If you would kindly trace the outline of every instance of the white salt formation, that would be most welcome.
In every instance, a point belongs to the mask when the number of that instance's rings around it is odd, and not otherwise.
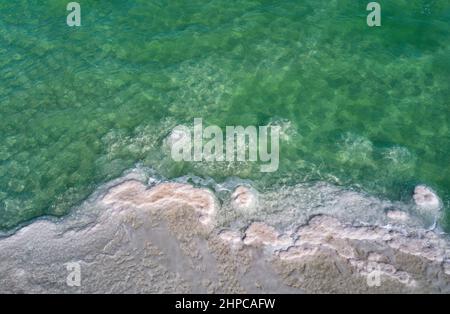
[[[329,214],[313,214],[305,221],[297,220],[294,209],[313,202],[315,198],[305,197],[308,189],[296,190],[304,193],[289,193],[285,195],[280,191],[273,192],[290,212],[276,209],[276,200],[270,196],[270,203],[266,203],[267,193],[254,194],[252,188],[240,186],[230,193],[229,201],[221,205],[215,194],[208,189],[180,183],[166,182],[148,186],[142,182],[155,182],[143,176],[129,175],[108,185],[85,202],[84,206],[71,215],[59,220],[39,220],[23,228],[11,236],[0,239],[0,293],[26,292],[31,293],[292,293],[312,292],[331,293],[369,292],[414,293],[425,292],[450,293],[450,242],[447,237],[421,227],[408,225],[410,215],[398,210],[383,214],[385,203],[381,202],[380,212],[389,225],[353,224],[329,215],[337,215],[340,207],[346,212],[359,204],[361,212],[363,195],[341,193],[325,185],[316,207],[321,211],[330,206],[337,209]],[[79,263],[82,287],[67,286],[67,263]],[[436,196],[428,189],[418,188],[415,199],[420,204],[436,209]],[[258,211],[252,214],[255,219],[250,221],[246,212],[258,200]],[[333,191],[333,202],[329,203],[323,191]],[[298,199],[288,200],[299,195],[306,198],[305,204],[300,204]],[[269,216],[261,212],[269,204],[272,209]],[[223,219],[230,216],[233,220],[223,226]],[[287,227],[279,223],[287,220],[291,222]],[[375,206],[372,198],[368,200],[371,209]],[[228,204],[234,204],[234,212],[229,211]]]
[[[413,197],[416,205],[421,208],[426,209],[432,211],[439,210],[441,207],[441,202],[439,198],[435,192],[430,188],[426,186],[422,185],[420,185],[415,188]]]
[[[245,186],[238,186],[235,190],[231,196],[231,200],[233,208],[242,212],[250,213],[256,211],[257,201],[257,197],[256,192],[252,189]]]

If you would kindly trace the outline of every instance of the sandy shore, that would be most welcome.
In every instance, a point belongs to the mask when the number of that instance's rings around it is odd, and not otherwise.
[[[237,184],[224,195],[221,191],[182,182],[158,182],[138,173],[131,173],[121,179],[110,183],[94,195],[72,214],[62,219],[39,220],[0,240],[0,293],[32,292],[39,293],[224,293],[240,292],[251,293],[345,293],[362,292],[366,293],[421,292],[450,293],[450,279],[449,239],[437,232],[428,230],[425,223],[399,205],[369,198],[357,193],[323,185],[322,197],[306,193],[311,187],[302,186],[282,191],[260,193],[246,184]],[[80,286],[69,286],[67,263],[77,263],[80,267]],[[357,206],[364,206],[366,222],[352,218]],[[309,204],[318,204],[305,214],[300,198]],[[300,199],[288,200],[285,195],[297,195]]]

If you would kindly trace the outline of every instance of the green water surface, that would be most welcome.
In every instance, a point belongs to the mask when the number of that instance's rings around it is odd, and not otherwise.
[[[450,195],[450,2],[446,0],[400,0],[378,1],[382,7],[382,27],[369,28],[366,23],[368,0],[241,0],[166,0],[81,0],[82,27],[69,28],[66,24],[66,0],[18,0],[0,2],[0,229],[8,229],[20,223],[45,214],[62,215],[84,199],[98,186],[140,163],[170,177],[191,173],[221,179],[231,176],[254,179],[260,187],[322,179],[344,186],[349,186],[394,200],[408,199],[415,184],[424,183],[434,187],[447,205]],[[260,174],[253,165],[239,165],[175,163],[164,150],[164,139],[177,124],[192,124],[194,117],[203,119],[205,124],[230,125],[254,125],[279,124],[283,128],[280,169],[275,174]]]

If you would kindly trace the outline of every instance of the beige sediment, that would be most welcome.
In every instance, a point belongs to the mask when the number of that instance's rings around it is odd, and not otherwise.
[[[200,223],[206,227],[211,228],[214,226],[214,220],[217,209],[217,201],[213,193],[206,189],[196,188],[188,184],[172,183],[163,183],[148,189],[143,183],[136,180],[129,180],[110,189],[108,194],[103,199],[103,204],[108,205],[113,204],[123,206],[130,206],[138,208],[146,207],[150,207],[157,210],[176,210],[182,208],[188,208],[193,209],[195,213],[199,215],[198,219]]]
[[[217,293],[262,292],[282,293],[287,292],[370,292],[431,292],[450,293],[449,240],[435,232],[415,227],[410,229],[402,224],[407,218],[402,212],[385,212],[392,222],[399,221],[403,228],[376,226],[354,226],[327,215],[317,215],[298,225],[284,227],[265,221],[250,221],[243,227],[222,227],[218,221],[223,206],[211,190],[182,183],[167,182],[148,187],[141,180],[132,178],[110,187],[95,205],[102,208],[97,218],[87,225],[80,224],[75,215],[64,224],[42,221],[34,223],[12,236],[0,241],[0,270],[16,268],[15,272],[0,272],[1,292],[74,292],[65,283],[66,274],[64,263],[75,259],[82,262],[84,280],[81,292],[145,292],[149,293],[176,292],[180,293],[199,292]],[[229,204],[244,215],[264,196],[247,187],[238,187],[230,196]],[[28,260],[24,261],[23,256],[31,256],[33,268]],[[379,275],[380,285],[374,279]],[[56,273],[54,267],[61,267]]]
[[[306,291],[334,292],[341,291],[370,291],[366,280],[376,270],[387,284],[386,291],[400,291],[404,292],[431,291],[437,287],[448,287],[449,280],[448,241],[431,231],[419,230],[402,232],[377,226],[357,227],[343,224],[337,219],[324,215],[314,217],[306,224],[298,227],[296,231],[280,231],[263,222],[252,222],[244,231],[215,228],[214,218],[220,206],[213,193],[206,189],[196,188],[186,184],[172,183],[164,183],[148,189],[140,182],[129,181],[111,189],[104,199],[105,204],[121,203],[125,206],[150,207],[161,211],[176,210],[189,208],[197,216],[197,221],[191,219],[189,228],[176,227],[172,230],[176,234],[188,234],[199,226],[207,227],[209,247],[217,259],[222,279],[222,287],[228,282],[229,291],[242,291],[235,274],[252,265],[251,256],[255,249],[263,249],[264,256],[286,285]],[[232,202],[237,209],[250,209],[255,201],[254,196],[248,188],[240,187],[231,195]],[[393,220],[404,221],[408,219],[407,213],[395,211],[386,213]],[[434,284],[427,274],[427,271],[441,277],[440,283]],[[339,277],[351,286],[343,285],[341,290],[332,281]],[[167,217],[171,222],[180,221],[179,217]]]

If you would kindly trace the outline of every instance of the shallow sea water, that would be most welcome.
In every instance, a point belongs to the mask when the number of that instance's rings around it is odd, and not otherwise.
[[[59,216],[66,214],[103,183],[117,177],[137,164],[152,168],[166,177],[177,177],[190,174],[222,181],[232,176],[253,180],[258,189],[322,180],[392,200],[409,201],[414,184],[423,183],[435,188],[448,208],[450,194],[450,2],[444,0],[382,1],[382,28],[369,28],[366,24],[366,1],[355,0],[253,1],[196,0],[186,1],[82,1],[82,28],[69,28],[66,24],[66,0],[19,0],[0,3],[0,229],[8,229],[33,218],[48,214]],[[256,164],[196,163],[174,163],[164,146],[164,139],[177,124],[192,124],[194,118],[203,118],[204,125],[280,125],[283,131],[279,170],[272,174],[261,174]],[[441,223],[449,228],[448,216]]]

